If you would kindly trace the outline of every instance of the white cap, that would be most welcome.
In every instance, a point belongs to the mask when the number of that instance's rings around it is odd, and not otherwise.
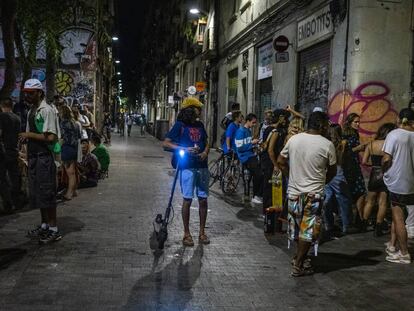
[[[311,112],[324,112],[324,109],[320,107],[314,107],[313,111]]]
[[[25,82],[23,90],[24,91],[41,90],[43,90],[43,86],[41,82],[37,79],[29,79]]]

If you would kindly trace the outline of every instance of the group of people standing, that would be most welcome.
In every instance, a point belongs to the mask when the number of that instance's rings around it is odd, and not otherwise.
[[[77,195],[77,188],[96,187],[102,172],[108,171],[109,161],[109,153],[102,144],[100,136],[95,130],[92,122],[93,116],[86,107],[74,104],[70,108],[62,97],[56,95],[53,103],[47,103],[42,83],[36,79],[30,79],[25,82],[22,95],[29,108],[27,116],[26,131],[21,131],[20,118],[12,112],[14,102],[9,98],[0,99],[0,105],[3,111],[0,115],[0,159],[6,159],[0,162],[0,175],[2,200],[6,212],[11,212],[15,209],[23,208],[25,202],[21,200],[25,192],[21,183],[23,173],[27,171],[28,187],[28,200],[31,208],[41,209],[41,223],[27,233],[28,237],[39,239],[39,243],[45,244],[62,239],[57,226],[56,208],[58,203],[68,201]],[[95,147],[91,153],[91,146]]]
[[[250,112],[244,119],[238,104],[233,104],[231,113],[227,114],[221,123],[225,131],[221,141],[224,154],[234,154],[253,176],[253,204],[263,204],[263,212],[272,205],[272,190],[270,181],[274,175],[283,175],[289,239],[297,242],[297,250],[292,262],[292,276],[310,275],[314,272],[310,259],[307,255],[311,245],[318,242],[322,226],[328,237],[367,231],[370,219],[374,218],[374,236],[381,236],[391,229],[391,238],[386,244],[387,261],[395,263],[410,263],[411,259],[407,249],[407,230],[405,224],[406,216],[413,213],[414,203],[414,111],[410,108],[402,109],[396,122],[381,125],[373,139],[361,144],[359,134],[360,116],[355,113],[348,114],[343,125],[332,124],[323,109],[316,107],[307,120],[306,132],[304,116],[290,107],[265,112],[265,119],[258,128],[258,117]],[[183,197],[184,245],[190,246],[194,245],[189,228],[189,208],[194,195],[198,196],[200,207],[200,242],[209,241],[204,230],[207,213],[208,181],[207,157],[209,150],[205,129],[199,118],[202,105],[198,100],[191,98],[184,101],[177,122],[167,136],[164,146],[174,150],[184,149],[194,156],[194,160],[182,169],[180,181]],[[367,188],[361,164],[372,167]],[[392,223],[391,228],[386,221],[386,212],[392,210]],[[376,216],[372,215],[374,206],[378,206]]]

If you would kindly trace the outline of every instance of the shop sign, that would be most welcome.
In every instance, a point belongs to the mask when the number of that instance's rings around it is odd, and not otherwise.
[[[196,82],[195,85],[197,92],[204,92],[206,88],[206,83],[204,82]]]
[[[269,43],[262,46],[258,48],[258,78],[256,79],[261,80],[267,78],[272,77],[272,66],[273,50],[273,46],[272,42],[269,42]]]
[[[277,52],[279,53],[275,53],[275,57],[276,63],[281,63],[288,62],[289,60],[289,53],[287,52]]]
[[[329,5],[325,7],[315,12],[315,13],[301,21],[298,22],[297,33],[297,44],[298,48],[313,43],[319,42],[323,38],[333,33],[333,23],[330,11]]]

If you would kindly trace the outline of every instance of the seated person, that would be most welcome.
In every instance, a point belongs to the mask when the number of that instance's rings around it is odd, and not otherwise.
[[[98,160],[96,156],[90,152],[89,142],[86,138],[81,140],[82,154],[82,162],[78,163],[78,167],[80,174],[80,183],[78,188],[85,188],[96,187],[98,183],[100,165]]]
[[[106,148],[102,143],[101,139],[99,135],[93,135],[92,138],[92,143],[94,144],[95,148],[92,152],[97,158],[100,164],[100,172],[105,174],[108,170],[110,162],[110,156]]]

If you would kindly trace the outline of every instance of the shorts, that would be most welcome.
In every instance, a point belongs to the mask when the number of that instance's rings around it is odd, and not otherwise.
[[[208,169],[209,168],[192,168],[188,169],[184,169],[180,171],[180,182],[182,195],[184,199],[192,199],[194,196],[194,190],[197,198],[207,198],[209,193],[209,179],[210,175]]]
[[[398,194],[391,192],[390,193],[390,200],[392,204],[393,205],[397,205],[403,207],[407,207],[407,205],[414,205],[414,193],[412,194]]]
[[[64,144],[62,145],[61,154],[61,159],[63,162],[70,163],[74,161],[77,161],[78,157],[78,153],[77,146],[76,147],[69,145]]]
[[[297,239],[308,242],[318,241],[321,225],[321,213],[323,198],[323,196],[319,196],[304,194],[297,196],[293,196],[289,195],[288,206],[288,238],[291,240],[297,240]]]
[[[30,155],[28,162],[29,191],[29,197],[31,208],[56,208],[56,196],[57,192],[56,181],[56,165],[53,156],[49,153],[41,153],[37,155]]]

